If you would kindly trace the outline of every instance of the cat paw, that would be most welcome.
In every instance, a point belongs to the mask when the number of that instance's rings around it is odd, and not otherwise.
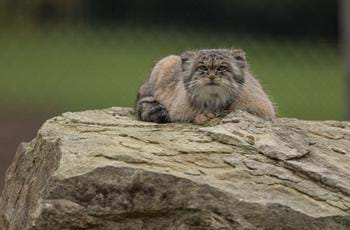
[[[197,115],[196,115],[194,119],[193,118],[193,123],[198,125],[202,125],[206,124],[210,122],[211,124],[211,121],[217,120],[218,119],[216,115],[213,113],[202,113]]]

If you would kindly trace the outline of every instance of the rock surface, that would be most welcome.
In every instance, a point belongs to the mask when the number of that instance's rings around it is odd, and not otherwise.
[[[46,122],[32,142],[20,145],[14,162],[7,172],[6,186],[0,201],[0,229],[10,230],[103,229],[287,229],[303,230],[322,229],[350,230],[350,123],[335,121],[305,121],[283,118],[271,123],[242,112],[230,114],[218,124],[210,127],[204,127],[187,124],[158,124],[142,122],[135,120],[130,109],[122,108],[113,108],[105,110],[65,113]]]

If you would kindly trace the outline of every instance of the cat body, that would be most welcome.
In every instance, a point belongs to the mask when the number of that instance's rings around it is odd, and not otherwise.
[[[186,52],[179,56],[173,55],[168,56],[160,60],[156,65],[152,71],[149,79],[140,88],[137,100],[136,109],[139,120],[161,123],[172,122],[190,122],[198,124],[202,124],[211,119],[239,109],[269,120],[274,119],[275,113],[273,105],[258,81],[250,74],[245,58],[244,51],[237,49],[233,50],[221,49],[210,49],[204,50]]]

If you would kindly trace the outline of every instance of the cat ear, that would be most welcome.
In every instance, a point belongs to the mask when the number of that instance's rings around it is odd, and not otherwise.
[[[180,56],[181,58],[182,66],[183,70],[186,70],[193,60],[195,56],[195,52],[193,51],[187,51],[183,52]]]
[[[240,68],[245,68],[247,65],[246,59],[246,55],[244,51],[241,49],[232,49],[232,51],[231,52],[234,59]]]

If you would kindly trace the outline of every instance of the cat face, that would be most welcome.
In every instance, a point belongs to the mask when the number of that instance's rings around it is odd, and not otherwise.
[[[193,105],[199,108],[200,110],[213,112],[222,110],[235,100],[239,94],[242,86],[244,83],[244,73],[247,66],[244,53],[242,50],[211,49],[207,50],[200,50],[196,52],[187,52],[182,55],[182,65],[184,73],[183,83],[191,99]]]

